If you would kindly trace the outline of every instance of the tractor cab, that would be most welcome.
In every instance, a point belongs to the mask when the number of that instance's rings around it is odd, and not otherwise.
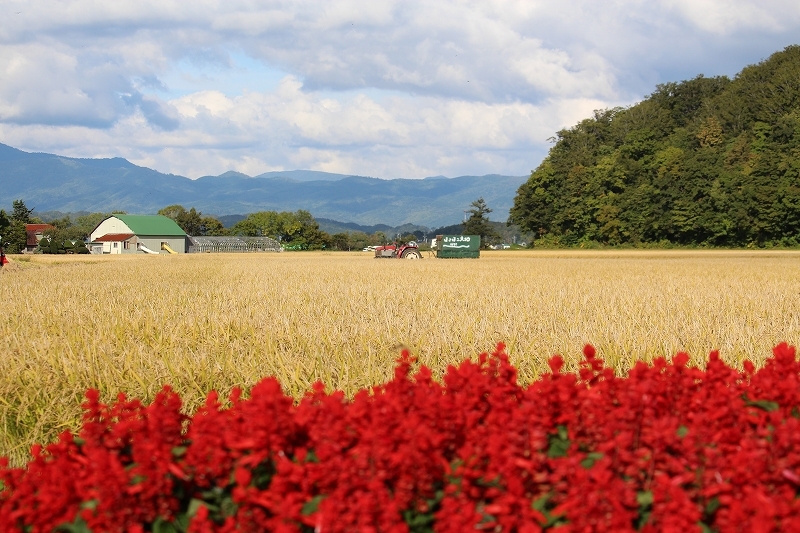
[[[390,258],[413,259],[421,259],[422,255],[417,244],[414,240],[407,243],[394,243],[375,247],[375,258]]]

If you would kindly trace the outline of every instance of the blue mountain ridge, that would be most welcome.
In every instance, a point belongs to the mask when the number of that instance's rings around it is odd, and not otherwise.
[[[13,200],[22,199],[38,212],[50,211],[73,212],[83,211],[106,212],[117,210],[140,214],[151,214],[168,205],[175,204],[196,208],[204,213],[217,215],[244,214],[266,210],[284,211],[307,210],[314,216],[365,225],[385,224],[396,227],[407,223],[436,227],[460,222],[472,201],[482,196],[493,211],[491,219],[505,221],[519,186],[527,180],[527,176],[484,175],[449,178],[438,176],[422,179],[386,179],[303,170],[267,172],[254,177],[232,171],[216,176],[204,176],[195,180],[138,166],[122,158],[91,159],[73,158],[43,153],[29,153],[0,143],[0,206],[9,209]]]

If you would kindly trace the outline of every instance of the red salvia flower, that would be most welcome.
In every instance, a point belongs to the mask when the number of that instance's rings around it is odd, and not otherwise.
[[[30,461],[22,468],[9,467],[7,459],[0,460],[0,530],[39,533],[69,526],[97,531],[144,532],[172,523],[174,529],[205,533],[382,531],[403,532],[428,528],[441,532],[496,530],[524,533],[547,531],[758,531],[800,531],[800,371],[794,348],[783,343],[761,369],[745,361],[743,373],[728,366],[712,351],[705,369],[689,367],[687,353],[636,364],[625,377],[616,376],[588,344],[578,374],[561,373],[565,362],[557,355],[549,361],[552,373],[523,387],[501,344],[494,352],[449,368],[440,384],[425,366],[413,373],[416,362],[406,350],[399,356],[392,381],[360,392],[351,400],[319,383],[297,404],[283,393],[277,380],[269,377],[253,387],[247,400],[237,388],[231,394],[229,408],[223,408],[215,391],[192,417],[182,415],[180,397],[166,386],[148,406],[120,395],[112,405],[102,404],[98,390],[87,390],[82,428],[76,437],[66,431],[53,445],[32,447]]]

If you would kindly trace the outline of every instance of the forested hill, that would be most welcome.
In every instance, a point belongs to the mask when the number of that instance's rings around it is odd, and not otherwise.
[[[630,108],[599,111],[570,129],[559,131],[547,157],[518,191],[509,220],[551,241],[569,245],[593,242],[611,244],[672,243],[690,245],[743,246],[800,245],[800,46],[791,46],[760,63],[743,69],[734,79],[698,77],[688,81],[659,85],[653,94]]]

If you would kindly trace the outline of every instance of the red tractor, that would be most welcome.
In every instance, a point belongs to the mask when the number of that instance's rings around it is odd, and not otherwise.
[[[375,247],[375,258],[391,258],[414,259],[422,259],[422,255],[416,242],[411,240],[410,242],[403,244],[394,243],[387,245]]]

